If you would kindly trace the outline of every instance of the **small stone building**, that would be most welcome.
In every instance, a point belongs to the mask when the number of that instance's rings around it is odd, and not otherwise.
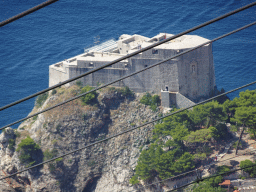
[[[208,98],[210,94],[214,89],[215,85],[215,80],[213,59],[212,50],[212,44],[210,43],[191,52],[157,66],[112,85],[118,87],[127,86],[135,92],[153,92],[158,93],[162,90],[162,96],[163,106],[168,107],[174,105],[180,108],[197,102],[201,99]],[[49,87],[84,73],[115,60],[125,55],[133,52],[169,37],[174,36],[171,34],[161,33],[151,38],[138,35],[121,35],[117,41],[113,39],[110,40],[85,50],[84,53],[66,60],[49,66]],[[144,68],[189,49],[208,41],[207,39],[196,35],[185,35],[168,42],[160,45],[154,48],[139,54],[96,72],[80,79],[84,85],[88,85],[96,87],[99,83],[104,84],[115,80],[119,78]]]

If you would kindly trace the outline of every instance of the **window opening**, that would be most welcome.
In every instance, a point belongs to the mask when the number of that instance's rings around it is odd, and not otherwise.
[[[192,73],[196,72],[195,71],[195,65],[192,65]]]
[[[158,54],[158,50],[154,49],[152,49],[152,54]]]

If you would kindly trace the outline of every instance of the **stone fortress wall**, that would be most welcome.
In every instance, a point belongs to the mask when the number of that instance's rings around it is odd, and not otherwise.
[[[146,91],[158,93],[162,90],[165,90],[167,85],[169,92],[176,92],[180,94],[175,98],[180,98],[179,100],[183,101],[187,104],[191,102],[196,102],[203,98],[207,98],[214,89],[215,83],[214,66],[212,52],[212,43],[191,52],[150,69],[112,85],[117,87],[127,86],[135,92],[146,92]],[[118,41],[111,41],[103,43],[87,50],[82,54],[61,62],[49,66],[49,86],[51,86],[89,71],[119,58],[125,55],[133,52],[174,35],[170,34],[161,33],[156,36],[151,38],[138,35],[121,35]],[[176,39],[139,54],[89,75],[81,79],[84,85],[88,85],[96,87],[99,83],[107,83],[156,63],[164,59],[168,58],[207,41],[207,39],[194,35],[185,35]],[[170,104],[179,104],[171,101],[169,96]],[[181,95],[188,99],[186,103]]]

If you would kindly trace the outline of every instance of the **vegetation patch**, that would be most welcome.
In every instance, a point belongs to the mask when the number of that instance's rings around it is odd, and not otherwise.
[[[153,110],[151,111],[155,111],[157,110],[157,106],[159,106],[161,102],[160,97],[157,95],[153,95],[153,96],[149,93],[148,92],[141,98],[140,103],[141,103],[145,105],[151,106],[149,107]]]
[[[49,150],[50,149],[45,150],[44,154],[43,152],[44,157],[44,161],[50,160],[51,159],[55,157],[56,157],[56,156],[58,153],[57,149],[53,148],[55,149]]]
[[[90,167],[96,164],[97,163],[93,160],[88,162],[88,166]]]
[[[256,175],[256,166],[253,165],[256,165],[256,163],[251,161],[252,160],[247,160],[249,159],[242,161],[241,160],[239,167],[240,165],[240,169],[241,167],[245,172],[249,173],[250,177],[255,177]],[[248,167],[250,168],[245,168]]]
[[[14,150],[15,143],[15,139],[10,139],[8,140],[9,146],[8,147],[10,150]]]
[[[35,103],[36,107],[38,107],[38,108],[42,106],[48,97],[48,92],[44,93],[38,96]]]
[[[35,143],[33,139],[28,136],[19,143],[17,148],[16,151],[19,152],[19,158],[20,162],[31,166],[32,165],[36,162],[36,154],[40,149],[39,145]]]
[[[162,179],[165,179],[186,171],[193,169],[199,161],[205,159],[211,152],[212,140],[220,141],[219,138],[228,137],[227,127],[221,123],[226,120],[227,116],[222,105],[220,105],[216,100],[208,103],[194,107],[193,110],[186,110],[163,119],[163,122],[156,124],[153,130],[153,135],[150,140],[151,144],[149,145],[148,149],[142,150],[136,167],[134,176],[131,178],[130,183],[135,185],[140,180],[145,180],[149,181],[157,176]],[[150,94],[146,94],[141,102],[148,105],[152,102]]]
[[[51,94],[54,95],[58,92],[57,91],[56,89],[53,89]]]
[[[55,148],[51,150],[48,149],[43,153],[44,157],[44,161],[46,161],[56,157],[58,153],[57,149]],[[54,161],[49,163],[48,167],[50,172],[54,172],[56,169],[58,162],[64,161],[63,160],[63,158],[58,158]]]
[[[80,98],[82,102],[83,105],[92,105],[96,103],[97,102],[97,98],[98,94],[97,95],[96,91],[92,91],[94,92],[89,93],[84,96],[83,96]],[[81,94],[91,91],[93,88],[88,85],[84,87],[81,90],[80,94]]]

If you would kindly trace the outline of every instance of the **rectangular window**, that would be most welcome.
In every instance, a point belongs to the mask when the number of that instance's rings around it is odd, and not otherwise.
[[[158,54],[158,50],[154,49],[152,49],[152,54]]]

